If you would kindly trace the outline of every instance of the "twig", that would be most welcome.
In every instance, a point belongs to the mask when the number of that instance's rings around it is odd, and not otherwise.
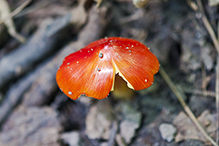
[[[102,1],[103,0],[94,0],[97,4],[96,3],[96,7],[99,7]]]
[[[112,130],[110,136],[110,138],[108,142],[108,146],[115,146],[115,140],[118,129],[118,124],[115,120],[112,124]]]
[[[8,15],[8,17],[2,20],[0,20],[0,24],[1,24],[8,20],[9,19],[10,19],[16,15],[26,7],[32,0],[26,0],[26,1],[12,12]]]
[[[17,39],[19,41],[23,43],[24,43],[26,39],[24,37],[17,33],[17,31],[16,31],[14,23],[11,17],[10,16],[10,8],[7,2],[8,1],[2,0],[0,2],[0,12],[1,16],[0,14],[2,20],[6,19],[8,19],[4,21],[4,23],[6,26],[10,35]]]
[[[217,27],[217,40],[219,43],[219,22],[218,20]]]
[[[31,85],[35,79],[38,75],[38,71],[39,72],[42,65],[39,67],[34,71],[30,73],[24,77],[19,80],[18,81],[18,82],[11,86],[4,98],[4,100],[1,105],[0,108],[0,127],[3,123],[11,113],[15,107],[15,106],[19,104],[20,101],[22,96],[28,89]]]
[[[216,74],[216,88],[215,86],[216,90],[215,88],[216,92],[216,103],[217,117],[217,131],[216,140],[218,144],[219,142],[219,128],[218,130],[219,124],[219,55],[217,58]]]
[[[183,89],[183,92],[188,93],[190,93],[200,95],[214,97],[216,96],[216,93],[212,91],[205,91],[204,89],[204,91],[193,89]]]
[[[201,10],[202,16],[202,20],[204,24],[204,25],[206,28],[208,32],[209,33],[215,47],[218,53],[219,53],[219,44],[216,36],[207,18],[204,12],[203,7],[201,1],[202,0],[197,0],[197,2],[200,12]]]
[[[216,75],[216,84],[215,89],[216,87],[215,91],[216,89],[216,103],[217,117],[217,129],[216,142],[219,143],[219,52],[218,54],[217,60]],[[218,25],[218,30],[217,28],[218,34],[218,43],[219,41],[219,22]]]
[[[52,52],[56,49],[57,49],[57,43],[59,43],[65,40],[68,36],[69,35],[62,35],[66,33],[65,27],[66,28],[70,25],[74,25],[75,30],[79,31],[80,26],[81,26],[85,23],[87,16],[85,10],[80,10],[83,9],[78,7],[74,9],[73,8],[72,12],[53,21],[47,20],[44,21],[40,26],[33,36],[31,36],[29,40],[23,45],[19,47],[19,48],[3,57],[0,61],[0,71],[1,69],[0,76],[0,89],[9,81],[14,78],[23,74],[37,62]],[[78,18],[76,15],[78,15],[77,10],[81,14]],[[58,36],[62,36],[61,38]]]
[[[219,56],[219,42],[212,28],[212,27],[209,22],[204,12],[203,6],[201,0],[197,0],[197,2],[199,9],[201,12],[203,16],[202,15],[202,20],[208,32],[209,33],[218,54]],[[216,84],[215,88],[216,92],[216,102],[217,118],[217,131],[216,142],[219,143],[219,68],[218,70],[219,66],[219,60],[217,57],[216,77]],[[219,32],[218,33],[219,35]]]
[[[189,107],[187,105],[183,99],[185,99],[185,94],[179,92],[179,91],[172,81],[171,80],[165,71],[161,66],[160,69],[159,74],[160,72],[160,74],[163,78],[174,93],[177,97],[184,109],[189,116],[195,124],[197,127],[199,129],[206,139],[210,141],[214,146],[218,146],[216,142],[209,136],[201,125],[196,118]]]
[[[29,69],[38,61],[43,58],[56,49],[58,37],[58,35],[54,35],[53,37],[48,37],[47,34],[47,28],[52,25],[53,22],[52,22],[45,20],[38,29],[33,36],[31,36],[29,40],[14,51],[10,53],[3,57],[0,61],[0,71],[1,69],[0,76],[1,80],[0,81],[0,89],[9,81],[21,75],[27,71]]]
[[[38,10],[49,5],[50,4],[56,0],[45,0],[47,1],[43,0],[45,1],[40,1],[34,5],[29,7],[25,9],[15,16],[13,17],[16,18],[21,17],[25,15],[29,14]]]
[[[196,3],[190,0],[186,0],[188,4],[193,10],[197,11],[198,10],[198,6],[195,4]]]

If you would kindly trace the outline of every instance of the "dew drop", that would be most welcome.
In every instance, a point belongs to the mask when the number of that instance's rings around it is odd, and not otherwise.
[[[146,82],[149,80],[145,79],[145,83]]]
[[[103,53],[99,53],[99,58],[103,58]]]
[[[134,45],[131,45],[131,47],[134,47]]]
[[[128,51],[131,53],[131,50]]]
[[[79,63],[79,61],[75,62],[78,63]]]
[[[102,70],[99,68],[97,68],[97,71],[100,72]]]
[[[129,49],[129,47],[126,47],[126,49]]]
[[[92,51],[93,51],[92,47],[91,50]]]
[[[69,66],[66,67],[69,69]]]
[[[88,49],[88,54],[90,52]]]
[[[70,95],[72,95],[72,92],[70,91],[67,93]]]
[[[67,63],[68,66],[70,63]]]

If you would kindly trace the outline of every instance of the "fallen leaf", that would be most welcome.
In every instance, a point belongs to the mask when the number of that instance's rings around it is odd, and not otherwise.
[[[192,139],[200,140],[207,143],[208,142],[206,138],[203,135],[192,121],[184,112],[180,112],[175,118],[173,122],[173,123],[176,127],[178,132],[175,138],[175,142],[179,142],[183,140]],[[206,130],[209,135],[213,137],[216,135],[216,114],[209,114],[211,113],[207,110],[206,109],[198,118],[198,120],[201,124]]]

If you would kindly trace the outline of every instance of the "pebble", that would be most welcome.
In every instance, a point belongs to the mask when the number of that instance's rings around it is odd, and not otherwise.
[[[175,132],[176,134],[176,129],[173,125],[165,123],[164,123],[159,126],[159,130],[161,134],[162,138],[168,142],[171,142],[174,138]]]

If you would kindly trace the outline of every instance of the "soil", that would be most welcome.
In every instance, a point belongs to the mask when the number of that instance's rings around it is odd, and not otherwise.
[[[147,89],[136,91],[133,98],[127,100],[117,99],[110,93],[107,99],[99,100],[83,96],[74,101],[70,99],[59,90],[55,79],[55,75],[65,56],[77,51],[92,42],[101,38],[115,36],[135,39],[149,47],[151,52],[156,55],[160,63],[179,91],[186,95],[184,100],[212,138],[216,141],[216,110],[215,97],[217,52],[210,36],[202,20],[203,14],[196,2],[197,10],[193,9],[189,4],[194,1],[164,0],[151,0],[142,8],[136,8],[130,0],[103,0],[98,8],[93,0],[50,0],[46,2],[42,0],[30,2],[23,10],[13,17],[14,25],[18,33],[27,40],[23,43],[17,38],[12,36],[9,32],[8,26],[0,23],[0,124],[1,128],[0,135],[0,145],[21,146],[43,145],[78,146],[173,146],[197,146],[212,145],[200,132],[188,116],[183,120],[178,121],[185,111],[177,98],[159,72],[154,76],[154,84]],[[202,1],[204,12],[214,32],[217,33],[218,7],[209,5],[208,1]],[[177,130],[171,134],[173,138],[169,141],[162,136],[159,126],[163,124],[169,124]],[[6,0],[12,11],[21,5],[26,0]],[[187,131],[194,128],[191,133]],[[2,10],[0,5],[0,14]]]

